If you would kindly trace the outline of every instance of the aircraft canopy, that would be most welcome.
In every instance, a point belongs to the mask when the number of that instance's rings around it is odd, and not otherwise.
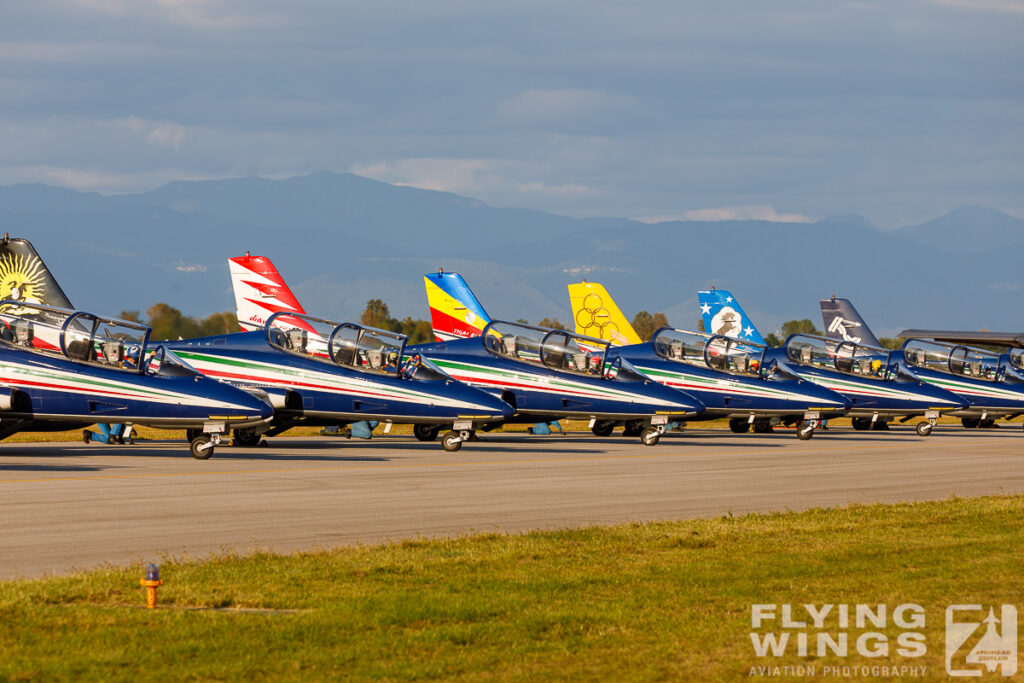
[[[669,328],[662,328],[655,335],[652,341],[657,355],[669,360],[706,366],[716,370],[733,374],[756,377],[761,376],[767,347],[757,343],[719,335],[712,335]]]
[[[913,366],[939,371],[976,379],[996,382],[1000,376],[1000,354],[955,344],[921,339],[910,339],[903,346],[904,357],[907,363]]]
[[[895,376],[890,365],[892,350],[812,335],[794,334],[787,339],[785,345],[787,359],[795,363],[857,376],[882,380],[891,379]]]
[[[364,372],[398,376],[407,336],[396,333],[350,323],[340,323],[308,315],[285,312],[277,312],[270,317],[265,324],[269,344],[280,350]]]
[[[35,304],[27,306],[22,302],[3,300],[0,304],[0,342],[52,355],[60,355],[74,361],[136,373],[143,372],[140,361],[149,361],[147,347],[151,329],[142,323],[103,317],[87,312]]]
[[[600,376],[604,373],[605,358],[610,342],[563,330],[557,330],[495,320],[487,326],[482,335],[485,346],[489,351],[499,356],[541,365],[553,370],[583,375]]]

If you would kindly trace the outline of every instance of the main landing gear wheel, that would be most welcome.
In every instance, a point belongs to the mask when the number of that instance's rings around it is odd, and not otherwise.
[[[235,430],[233,436],[232,445],[240,447],[254,447],[258,445],[262,439],[262,435],[250,430]]]
[[[415,424],[413,427],[414,436],[421,442],[428,442],[436,440],[439,433],[440,427],[436,425],[424,424]]]
[[[757,418],[753,424],[753,432],[757,434],[769,434],[774,432],[770,419],[764,418]]]
[[[648,427],[643,429],[640,435],[641,442],[646,446],[654,446],[660,441],[661,431],[654,427]]]
[[[450,431],[445,433],[442,439],[442,446],[445,451],[450,452],[455,452],[461,449],[462,445],[463,439],[459,433],[452,431]]]
[[[213,455],[215,444],[211,436],[206,434],[200,434],[191,440],[190,445],[190,452],[195,459],[204,460],[208,459]]]
[[[964,428],[970,429],[974,429],[979,427],[980,422],[980,418],[972,417],[964,417],[961,421]]]
[[[918,435],[923,437],[928,435],[932,432],[933,426],[930,422],[921,422],[916,425],[916,431]]]
[[[643,421],[638,420],[626,421],[623,431],[623,436],[632,437],[640,436],[644,428],[643,425]]]
[[[885,431],[889,430],[889,422],[882,420],[876,420],[872,425],[872,431]]]
[[[872,427],[871,419],[867,417],[855,417],[851,419],[852,426],[855,430],[862,431],[866,431],[871,429]]]
[[[988,418],[980,421],[978,427],[982,429],[988,429],[997,428],[995,419],[991,418]]]
[[[609,422],[607,423],[596,423],[592,428],[592,433],[599,437],[607,437],[612,434],[615,426],[614,423]]]
[[[747,418],[731,418],[729,421],[730,430],[734,433],[740,434],[747,433],[750,429],[750,425]]]
[[[796,433],[799,440],[808,440],[812,438],[815,430],[815,426],[812,422],[802,421],[797,425]]]

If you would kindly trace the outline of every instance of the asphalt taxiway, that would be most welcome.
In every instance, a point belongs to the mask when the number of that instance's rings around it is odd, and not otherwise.
[[[436,443],[420,443],[409,437],[376,438],[370,442],[328,438],[270,439],[271,447],[241,448],[221,446],[210,461],[194,461],[183,442],[146,442],[128,447],[75,444],[0,444],[0,578],[29,577],[98,566],[179,557],[199,558],[223,551],[295,551],[353,543],[495,531],[509,532],[645,520],[666,520],[755,511],[800,510],[808,507],[1024,492],[1024,434],[1020,428],[978,431],[939,427],[931,437],[918,437],[910,427],[884,432],[831,430],[801,442],[791,432],[760,436],[699,429],[666,436],[656,447],[641,446],[637,439],[584,435],[534,437],[522,434],[494,434],[449,455]]]

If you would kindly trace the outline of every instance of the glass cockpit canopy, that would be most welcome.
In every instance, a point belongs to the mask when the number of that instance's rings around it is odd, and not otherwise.
[[[669,360],[694,364],[733,374],[756,377],[761,375],[764,364],[764,357],[767,347],[758,343],[729,337],[662,327],[655,335],[652,341],[656,354]]]
[[[351,323],[341,323],[303,314],[279,312],[272,315],[264,325],[271,345],[281,350],[360,371],[391,375],[399,374],[407,337],[401,334]]]
[[[1024,349],[1012,348],[1009,351],[1010,364],[1016,371],[1024,371]]]
[[[883,380],[892,379],[896,376],[889,364],[892,350],[813,335],[793,334],[785,342],[786,357],[795,363],[867,378],[871,378]]]
[[[87,312],[35,304],[27,306],[22,302],[3,300],[0,304],[0,341],[10,344],[53,355],[62,355],[71,360],[138,373],[142,372],[140,360],[146,361],[150,328],[141,323],[104,317]]]
[[[1000,378],[1000,354],[990,351],[948,343],[922,339],[909,339],[903,346],[904,357],[907,363],[913,366],[981,380],[996,381]],[[1013,358],[1011,353],[1011,363]]]
[[[610,342],[564,330],[556,330],[502,321],[493,321],[484,329],[482,336],[485,347],[495,355],[544,366],[554,370],[583,375],[602,376],[605,368],[605,359]]]

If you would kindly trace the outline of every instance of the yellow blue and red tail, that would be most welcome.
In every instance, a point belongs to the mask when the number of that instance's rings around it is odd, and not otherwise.
[[[491,319],[459,273],[440,272],[425,275],[425,286],[433,331],[437,341],[442,341],[479,336]]]

